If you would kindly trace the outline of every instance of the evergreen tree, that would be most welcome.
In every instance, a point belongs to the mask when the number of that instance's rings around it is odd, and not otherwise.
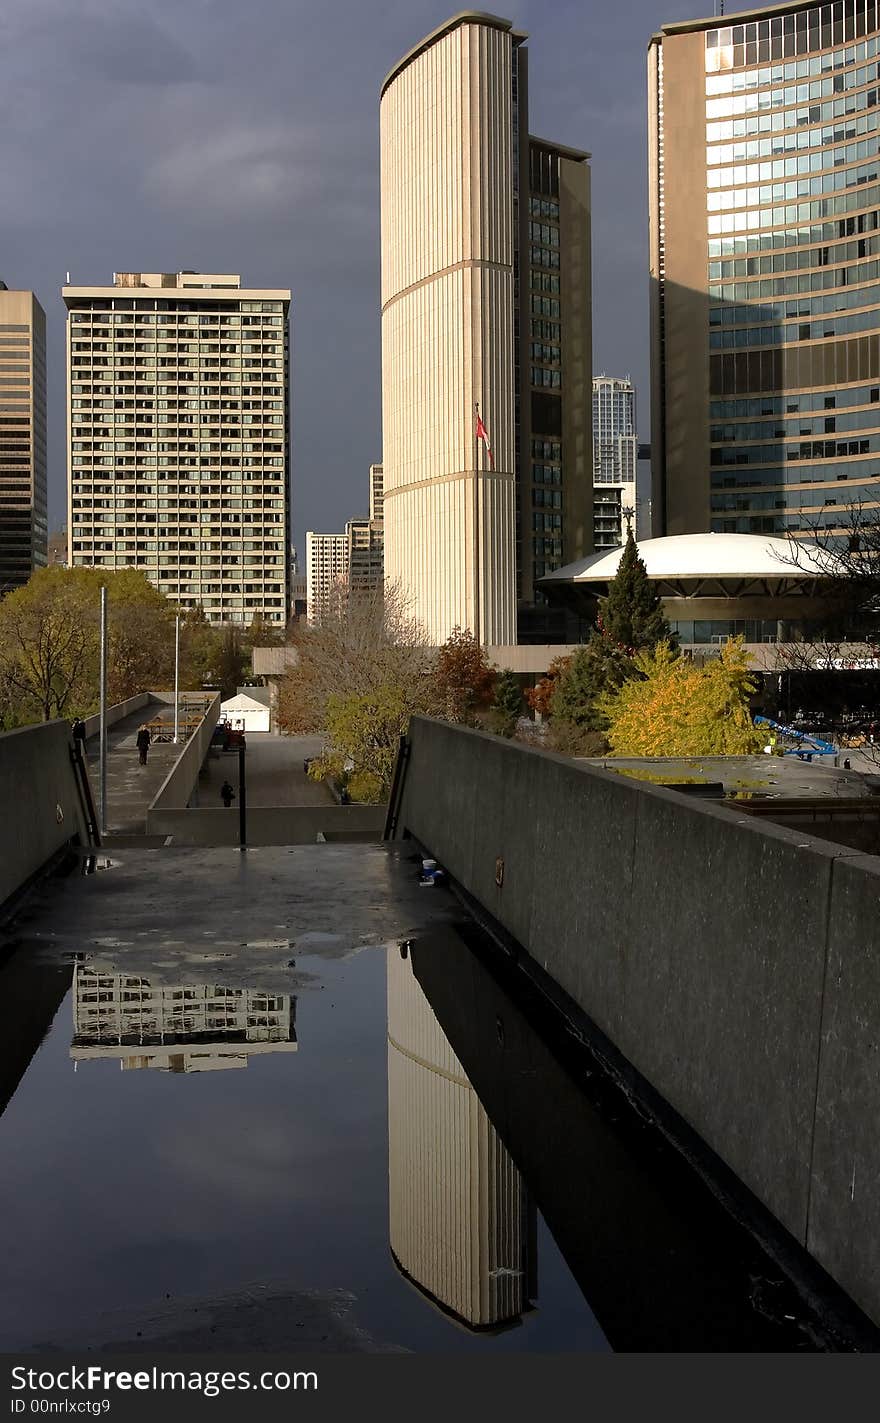
[[[600,732],[607,727],[607,719],[599,710],[597,704],[599,698],[618,689],[634,672],[631,658],[606,635],[595,630],[587,643],[576,651],[555,683],[550,702],[550,709],[554,724],[560,722],[579,731]]]
[[[611,642],[631,656],[639,650],[652,648],[660,642],[672,642],[672,634],[662,610],[660,599],[649,579],[630,527],[615,578],[610,583],[607,597],[603,599],[599,619],[599,626]]]
[[[515,733],[517,724],[523,708],[523,696],[519,681],[515,673],[510,670],[504,670],[499,675],[496,682],[492,707],[498,733],[511,738]]]

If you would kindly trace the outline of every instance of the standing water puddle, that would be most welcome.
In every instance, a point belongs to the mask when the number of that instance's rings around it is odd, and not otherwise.
[[[329,1349],[581,1351],[636,1348],[807,1349],[835,1346],[758,1249],[662,1140],[596,1072],[595,1063],[525,991],[521,974],[483,959],[473,925],[436,930],[411,944],[367,948],[344,958],[296,955],[289,992],[211,980],[211,965],[189,975],[122,971],[116,962],[84,956],[66,965],[23,948],[0,971],[0,1212],[0,1248],[6,1280],[0,1307],[0,1347]]]

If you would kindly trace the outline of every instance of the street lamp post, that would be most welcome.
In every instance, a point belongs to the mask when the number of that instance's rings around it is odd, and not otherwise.
[[[175,660],[174,683],[174,744],[178,744],[179,736],[179,651],[180,629],[180,615],[177,614],[175,620]]]
[[[239,833],[240,843],[239,847],[241,852],[247,852],[247,813],[246,790],[246,737],[242,735],[238,746],[239,796]]]
[[[107,588],[103,585],[100,590],[100,646],[99,695],[99,756],[100,778],[100,832],[102,837],[107,833],[107,729],[106,710],[107,662]]]

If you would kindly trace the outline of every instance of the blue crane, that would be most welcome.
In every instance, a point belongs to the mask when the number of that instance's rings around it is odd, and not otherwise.
[[[812,759],[812,755],[837,755],[837,749],[833,744],[811,733],[801,731],[763,716],[758,715],[753,718],[756,725],[767,726],[784,737],[794,741],[796,745],[785,748],[784,754],[797,756],[801,759]]]

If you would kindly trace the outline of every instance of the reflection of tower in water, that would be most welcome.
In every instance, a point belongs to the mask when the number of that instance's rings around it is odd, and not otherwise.
[[[71,1054],[73,1061],[116,1058],[123,1069],[151,1068],[179,1073],[247,1067],[250,1055],[296,1051],[295,998],[285,994],[211,984],[164,985],[136,975],[78,965],[74,969],[73,1000],[74,1032]]]
[[[536,1292],[533,1278],[535,1218],[522,1178],[496,1133],[413,974],[411,963],[396,947],[388,950],[387,1000],[388,1004],[389,1178],[390,1245],[397,1265],[420,1289],[470,1328],[496,1328],[517,1323]]]

